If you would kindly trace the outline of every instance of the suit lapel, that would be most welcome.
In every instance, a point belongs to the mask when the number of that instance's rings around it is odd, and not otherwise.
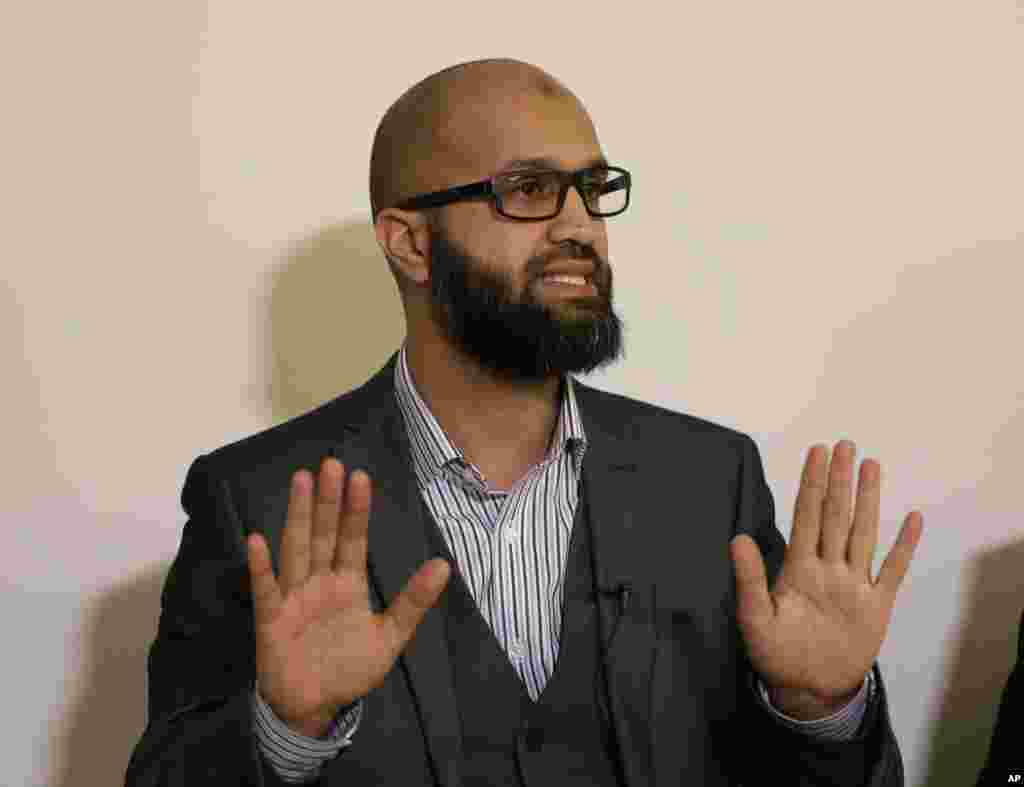
[[[642,551],[645,543],[635,519],[641,512],[634,502],[642,499],[640,464],[630,454],[629,445],[600,428],[589,414],[577,387],[577,395],[589,445],[583,462],[584,492],[587,496],[591,523],[601,639],[607,643],[604,654],[614,732],[622,758],[627,787],[645,787],[651,783],[651,684],[655,643],[654,616],[654,589],[644,568]],[[625,614],[620,613],[620,599],[614,594],[600,592],[629,583],[631,591]]]
[[[431,558],[425,536],[422,508],[405,435],[399,431],[405,428],[394,399],[393,386],[387,385],[392,402],[376,409],[370,424],[346,424],[346,439],[336,450],[347,471],[358,467],[366,470],[371,479],[372,493],[368,541],[368,577],[374,610],[379,612],[392,602],[423,563]],[[450,659],[441,611],[436,605],[426,613],[399,659],[408,671],[415,703],[421,708],[427,749],[442,787],[462,787],[459,766],[463,758],[455,691],[451,680]],[[394,364],[386,366],[390,380]]]
[[[651,783],[650,695],[655,642],[653,585],[644,582],[643,546],[637,501],[644,499],[639,461],[619,432],[623,422],[602,415],[593,395],[577,382],[575,389],[588,444],[583,463],[583,494],[587,494],[592,525],[595,579],[599,588],[611,588],[627,581],[633,587],[626,615],[620,615],[618,597],[598,593],[598,605],[615,736],[623,756],[628,787],[642,787]],[[393,377],[397,352],[383,369],[352,395],[348,406],[361,417],[344,425],[345,434],[334,450],[347,473],[356,468],[365,469],[372,479],[373,493],[369,525],[368,566],[372,605],[377,612],[394,599],[421,564],[432,558],[426,540],[420,494],[412,467],[404,421],[395,400]],[[463,756],[449,654],[439,608],[429,609],[400,658],[408,671],[417,704],[421,709],[427,747],[442,787],[462,787],[459,765]]]

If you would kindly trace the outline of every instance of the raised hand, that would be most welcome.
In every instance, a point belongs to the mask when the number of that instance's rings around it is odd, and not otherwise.
[[[335,458],[326,458],[322,464],[314,506],[312,473],[300,469],[293,475],[285,530],[282,535],[279,581],[275,579],[266,540],[258,533],[251,534],[246,543],[254,603],[257,678],[260,693],[278,716],[296,731],[316,737],[324,732],[338,710],[380,686],[427,611],[436,603],[447,584],[451,568],[441,558],[424,562],[382,614],[371,612],[367,575],[368,526],[371,497],[371,480],[362,470],[348,474],[348,491],[343,496],[345,469]]]
[[[751,663],[765,684],[794,700],[793,707],[809,711],[807,718],[821,715],[813,708],[832,710],[854,698],[879,653],[886,633],[897,593],[908,569],[923,528],[923,516],[909,512],[897,541],[886,558],[875,581],[871,579],[872,562],[878,539],[881,466],[876,460],[865,460],[861,466],[855,516],[851,524],[851,493],[856,447],[851,441],[840,441],[835,447],[828,476],[828,446],[815,445],[809,450],[796,503],[791,540],[773,590],[769,592],[763,558],[755,541],[747,535],[737,536],[730,545],[737,578],[737,621],[743,635]]]

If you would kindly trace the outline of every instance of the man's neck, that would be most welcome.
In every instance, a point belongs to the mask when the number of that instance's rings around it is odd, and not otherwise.
[[[554,376],[539,384],[513,383],[498,379],[442,341],[414,342],[410,336],[406,344],[407,361],[416,389],[453,443],[466,455],[467,460],[478,466],[489,479],[493,476],[505,479],[519,476],[546,457],[556,427],[560,408],[560,377]]]

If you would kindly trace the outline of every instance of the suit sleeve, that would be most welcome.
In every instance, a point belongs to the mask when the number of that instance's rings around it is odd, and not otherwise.
[[[325,762],[336,757],[342,749],[352,745],[352,738],[360,723],[364,704],[361,700],[340,711],[322,738],[313,738],[294,731],[278,717],[260,693],[257,685],[252,698],[258,749],[263,757],[284,781],[294,784],[308,784],[316,781]]]
[[[772,705],[767,688],[758,677],[755,682],[758,700],[779,722],[808,736],[831,740],[847,740],[853,737],[860,726],[874,693],[873,670],[867,675],[857,696],[845,707],[831,717],[812,721],[802,721],[788,717],[780,710]]]
[[[158,632],[148,654],[147,725],[133,750],[126,773],[126,787],[188,787],[199,784],[245,784],[257,787],[282,787],[286,784],[260,753],[254,728],[253,693],[256,683],[253,608],[243,528],[235,512],[227,484],[213,479],[208,456],[201,456],[189,467],[181,502],[188,517],[177,554],[171,566],[162,591]]]
[[[742,638],[739,634],[741,682],[746,684],[739,693],[738,741],[749,741],[752,751],[736,760],[738,780],[752,785],[764,780],[764,767],[769,763],[781,782],[798,787],[904,787],[904,775],[900,750],[891,726],[884,683],[877,662],[873,665],[873,691],[855,735],[844,740],[832,740],[807,734],[781,722],[756,691],[758,677],[752,667]],[[773,495],[766,482],[759,450],[751,438],[745,435],[740,476],[736,535],[744,532],[754,538],[764,558],[769,585],[773,586],[782,566],[787,544],[776,525]]]

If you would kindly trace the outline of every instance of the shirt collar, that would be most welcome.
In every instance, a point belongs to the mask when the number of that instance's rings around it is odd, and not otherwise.
[[[469,466],[463,452],[453,444],[417,390],[407,363],[406,342],[403,342],[395,368],[395,390],[398,404],[410,435],[422,435],[423,439],[409,439],[413,464],[428,478],[438,477],[445,466],[454,462]],[[564,373],[560,387],[560,406],[554,437],[545,461],[551,461],[559,457],[563,451],[573,452],[577,463],[581,460],[587,444],[574,391],[574,379],[569,375]]]

